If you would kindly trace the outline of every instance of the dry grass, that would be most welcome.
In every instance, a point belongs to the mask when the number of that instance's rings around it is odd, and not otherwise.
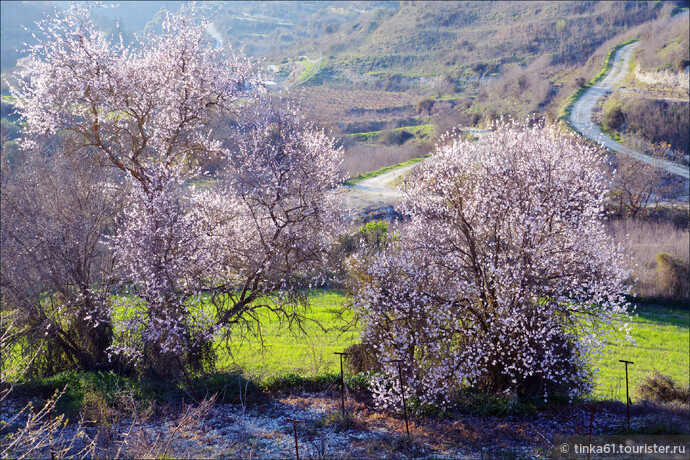
[[[199,431],[202,423],[214,406],[216,397],[206,398],[197,405],[184,407],[181,412],[161,429],[152,430],[147,425],[151,423],[152,409],[141,411],[130,396],[131,405],[122,411],[111,410],[108,419],[86,421],[83,417],[77,424],[68,424],[63,414],[52,416],[56,411],[56,404],[63,394],[64,390],[47,400],[41,409],[35,410],[31,403],[26,405],[0,429],[0,458],[7,458],[176,458],[195,458],[206,449]],[[86,430],[96,421],[96,429]]]
[[[387,119],[391,112],[410,111],[415,101],[418,97],[410,93],[370,90],[354,90],[320,86],[302,88],[293,91],[292,95],[301,101],[301,109],[308,119],[315,120],[322,124],[345,122],[361,119],[362,114],[370,118],[377,115],[385,115]]]
[[[689,45],[689,23],[687,15],[677,15],[659,23],[657,27],[652,28],[643,36],[637,56],[643,71],[671,71],[675,74],[684,70],[690,58]],[[684,77],[684,87],[687,88],[687,73]]]
[[[690,405],[690,388],[682,386],[672,378],[657,371],[648,376],[640,386],[640,394],[644,399],[664,403],[671,403],[677,401]]]
[[[415,158],[423,157],[431,151],[433,146],[422,143],[408,142],[400,146],[372,146],[357,144],[347,147],[341,169],[346,176],[352,178],[356,177],[360,174],[366,173],[387,166],[395,165],[406,161]]]
[[[671,300],[667,291],[667,282],[663,270],[659,269],[656,259],[658,253],[667,253],[681,261],[687,274],[690,257],[690,235],[688,230],[680,230],[670,223],[657,223],[634,220],[618,220],[610,222],[609,229],[616,242],[624,245],[631,258],[632,277],[637,280],[632,290],[637,294],[646,298]],[[682,300],[688,301],[687,288]]]

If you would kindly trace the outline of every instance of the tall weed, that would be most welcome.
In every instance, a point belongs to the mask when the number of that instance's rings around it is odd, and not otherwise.
[[[690,235],[687,229],[679,229],[671,223],[663,222],[650,222],[628,219],[609,222],[609,230],[616,242],[624,245],[630,258],[630,266],[634,281],[633,292],[642,297],[651,300],[661,300],[681,302],[685,304],[689,302],[687,283],[687,278],[690,255]]]

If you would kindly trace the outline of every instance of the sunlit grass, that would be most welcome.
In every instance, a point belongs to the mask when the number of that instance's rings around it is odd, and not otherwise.
[[[638,388],[645,378],[656,370],[673,378],[682,386],[688,386],[690,379],[688,371],[690,364],[690,311],[686,311],[650,306],[639,306],[631,326],[631,333],[634,343],[623,341],[609,343],[603,354],[596,359],[594,365],[601,370],[595,383],[596,387],[594,394],[598,399],[610,399],[625,401],[625,365],[618,360],[631,361],[635,364],[629,365],[629,384],[632,401],[639,395]]]
[[[342,328],[352,320],[352,313],[346,310],[341,314],[348,301],[347,297],[338,291],[319,290],[309,293],[311,307],[305,317],[319,322],[308,321],[303,324],[305,331],[289,330],[275,318],[267,315],[262,324],[263,348],[257,338],[251,338],[241,344],[235,342],[229,352],[219,344],[217,370],[240,367],[246,375],[259,381],[264,381],[280,375],[295,374],[310,377],[340,372],[339,358],[334,354],[359,341],[359,331],[356,327],[343,332]],[[690,311],[650,306],[639,306],[631,324],[631,334],[635,342],[631,343],[622,339],[609,342],[602,354],[594,360],[593,366],[599,369],[593,397],[600,400],[611,399],[625,402],[625,366],[618,361],[622,359],[635,363],[629,367],[629,381],[631,396],[634,403],[639,395],[638,385],[656,370],[673,378],[681,386],[687,386],[690,381],[688,370],[690,366]],[[115,321],[123,320],[124,311],[119,311]]]
[[[340,331],[352,318],[352,314],[348,311],[343,318],[338,315],[348,300],[345,296],[335,291],[315,291],[309,295],[311,307],[306,315],[311,320],[304,323],[304,332],[297,330],[290,331],[274,317],[267,317],[262,325],[263,348],[257,338],[232,347],[229,353],[221,351],[218,361],[219,368],[235,365],[242,367],[248,374],[263,379],[273,374],[295,373],[303,375],[314,375],[326,372],[340,372],[339,357],[332,353],[342,351],[348,346],[357,341],[359,334],[358,330],[344,332]]]
[[[670,376],[681,385],[688,385],[689,380],[688,369],[690,365],[690,338],[689,334],[690,312],[651,306],[639,306],[631,324],[631,334],[635,342],[631,344],[623,339],[609,342],[603,353],[594,360],[593,366],[599,369],[593,396],[597,399],[611,399],[625,401],[625,368],[620,359],[635,362],[629,368],[629,382],[632,400],[637,396],[639,384],[655,370]],[[348,302],[343,294],[333,291],[316,291],[310,296],[312,307],[309,316],[320,321],[329,332],[324,332],[314,324],[308,325],[306,334],[293,334],[280,328],[275,319],[264,326],[264,350],[254,341],[233,350],[234,356],[222,355],[219,360],[220,367],[236,364],[244,368],[250,374],[263,378],[271,375],[291,372],[306,375],[340,371],[338,357],[332,352],[341,351],[358,340],[359,331],[355,330],[342,334],[336,330],[346,322],[335,313]]]

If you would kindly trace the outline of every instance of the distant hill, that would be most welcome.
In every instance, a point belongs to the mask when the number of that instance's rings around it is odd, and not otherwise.
[[[223,43],[254,57],[268,80],[277,83],[276,89],[302,99],[304,113],[318,124],[335,130],[351,153],[360,150],[349,171],[357,174],[359,168],[377,167],[429,153],[436,136],[455,126],[482,125],[499,116],[523,117],[532,114],[554,118],[562,101],[598,72],[609,49],[617,43],[640,36],[640,27],[657,22],[663,30],[663,22],[687,2],[559,2],[442,2],[328,1],[306,2],[239,1],[235,2],[199,2],[201,13],[213,19],[212,34]],[[32,42],[32,36],[20,26],[36,29],[32,24],[54,8],[65,8],[68,2],[2,2],[2,73],[12,72],[24,42]],[[106,33],[113,34],[119,29],[127,41],[160,25],[161,8],[178,9],[183,1],[124,2],[113,8],[93,8],[95,23]],[[640,55],[640,63],[651,70],[683,65],[687,39],[668,37],[669,47]],[[366,163],[374,156],[386,157],[382,164]],[[415,135],[411,140],[397,136],[404,131]]]
[[[345,70],[367,74],[396,73],[412,76],[432,76],[443,74],[455,78],[496,74],[508,63],[527,64],[546,53],[554,64],[583,64],[599,45],[624,30],[655,18],[663,7],[661,2],[395,2],[383,6],[364,1],[360,8],[329,5],[303,19],[299,27],[278,27],[264,38],[284,49],[287,54],[302,52],[314,56],[323,55],[329,59],[324,69],[337,74]],[[266,53],[270,57],[279,58],[275,53]],[[261,42],[263,37],[256,37],[255,42]],[[289,47],[282,46],[284,42],[292,43]]]

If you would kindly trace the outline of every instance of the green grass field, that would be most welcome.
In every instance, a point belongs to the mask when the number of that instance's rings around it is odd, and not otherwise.
[[[625,369],[619,358],[634,362],[629,368],[631,397],[636,398],[638,385],[655,369],[674,378],[680,385],[688,385],[689,380],[688,369],[690,365],[690,337],[689,332],[690,312],[660,307],[639,306],[631,327],[631,334],[636,343],[629,343],[623,340],[609,343],[603,353],[595,359],[594,366],[600,369],[593,396],[597,399],[625,400]],[[358,330],[341,333],[334,330],[346,322],[336,314],[347,302],[347,297],[335,291],[315,291],[312,295],[312,309],[309,316],[320,321],[328,331],[324,332],[314,324],[308,326],[306,334],[293,334],[280,328],[276,322],[269,322],[264,329],[264,351],[257,344],[246,344],[233,350],[233,356],[223,355],[219,360],[219,367],[239,365],[251,376],[263,379],[275,374],[294,373],[307,376],[313,376],[329,372],[339,372],[339,358],[332,352],[341,351],[358,340]]]
[[[631,328],[631,335],[635,343],[621,341],[617,343],[609,343],[603,354],[595,360],[595,367],[599,367],[600,373],[596,383],[595,396],[600,399],[610,399],[625,401],[625,369],[621,359],[634,362],[629,368],[629,382],[632,399],[638,396],[638,386],[655,370],[672,377],[682,386],[689,386],[690,352],[690,312],[686,310],[671,309],[654,306],[638,306]]]
[[[313,322],[304,323],[305,332],[286,330],[274,317],[268,318],[262,326],[264,343],[262,348],[257,338],[234,347],[227,353],[223,352],[218,358],[218,368],[230,367],[234,365],[242,367],[248,375],[262,380],[274,374],[294,373],[307,376],[314,376],[322,373],[340,371],[338,356],[332,353],[343,351],[346,347],[358,341],[359,331],[355,330],[344,332],[340,330],[353,316],[348,312],[341,318],[339,313],[348,301],[344,295],[334,291],[314,291],[310,296],[311,309],[307,317],[319,322],[326,330]]]

